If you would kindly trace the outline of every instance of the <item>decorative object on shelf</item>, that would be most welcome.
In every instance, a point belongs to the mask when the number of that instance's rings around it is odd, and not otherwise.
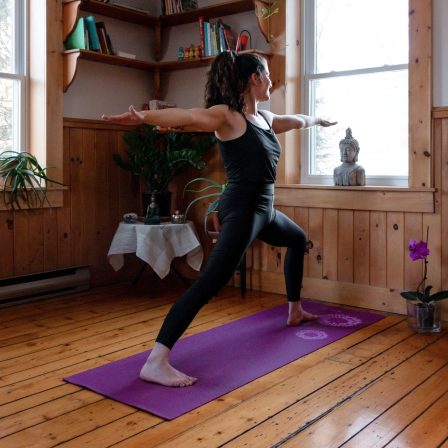
[[[242,30],[238,35],[236,46],[236,50],[237,52],[247,50],[252,48],[252,43],[251,36],[250,32],[246,30]]]
[[[275,14],[279,12],[279,0],[255,0],[255,8],[256,16],[261,19],[266,20]]]
[[[138,220],[138,215],[135,213],[134,213],[130,212],[132,213],[127,213],[123,215],[123,222],[127,223],[128,224],[133,224],[137,222]]]
[[[150,202],[147,208],[146,215],[144,220],[144,224],[147,225],[159,225],[160,223],[160,211],[159,206],[156,201],[156,192],[152,191],[151,196]]]
[[[272,34],[270,28],[271,28],[271,24],[270,20],[273,15],[279,13],[279,0],[255,0],[255,12],[260,30],[265,38],[267,43],[271,43],[275,37]]]
[[[180,47],[178,48],[177,59],[180,61],[184,60],[184,48],[182,47]]]
[[[365,171],[363,167],[356,163],[358,159],[358,154],[360,150],[359,144],[357,140],[353,138],[351,128],[347,128],[345,138],[340,141],[339,146],[342,164],[334,169],[333,177],[334,185],[341,186],[361,186],[365,185]]]
[[[211,148],[216,140],[209,134],[171,132],[160,132],[153,126],[144,124],[124,133],[123,138],[127,145],[124,158],[118,154],[114,154],[113,158],[120,167],[141,178],[145,185],[148,193],[143,196],[143,211],[147,210],[149,198],[144,197],[157,191],[157,200],[160,210],[160,216],[171,216],[171,194],[168,190],[168,185],[175,175],[187,166],[192,166],[199,170],[205,167],[204,156]],[[167,197],[166,203],[162,201],[161,196]]]
[[[155,99],[151,99],[153,100],[149,100],[149,110],[159,110],[169,108],[175,108],[177,104],[169,102]]]
[[[171,223],[174,224],[183,224],[184,222],[184,215],[182,214],[180,214],[179,210],[176,210],[174,214],[171,217]]]
[[[162,15],[166,15],[177,14],[197,9],[198,8],[198,4],[197,0],[161,0]]]
[[[73,30],[70,34],[66,39],[64,43],[64,47],[66,50],[75,49],[86,49],[85,40],[85,35],[84,18],[80,17],[77,21],[75,26]]]
[[[219,230],[218,226],[219,226],[216,214],[220,197],[225,190],[227,183],[222,184],[212,179],[200,177],[192,180],[187,183],[184,188],[183,192],[184,196],[186,192],[200,193],[204,193],[192,200],[188,205],[185,211],[185,221],[192,206],[199,201],[206,199],[210,199],[214,198],[212,202],[207,207],[204,217],[204,229],[207,234],[209,233],[208,222],[209,217],[212,216],[213,226],[214,232]],[[197,182],[203,185],[197,189],[195,188],[191,188],[191,185],[196,184]]]
[[[431,294],[432,285],[426,286],[427,274],[428,257],[430,253],[428,246],[429,226],[427,229],[426,241],[409,240],[409,256],[414,261],[423,260],[423,277],[415,291],[407,291],[401,292],[401,296],[407,300],[408,324],[418,332],[440,332],[442,327],[441,324],[441,316],[440,301],[448,298],[448,291],[441,291]]]
[[[39,163],[35,156],[27,152],[5,151],[0,154],[0,188],[3,192],[4,202],[8,209],[13,210],[21,209],[24,204],[27,208],[42,207],[46,204],[51,207],[50,203],[47,196],[47,187],[49,183],[52,183],[64,186],[65,184],[49,178],[46,173],[47,168],[43,168]]]

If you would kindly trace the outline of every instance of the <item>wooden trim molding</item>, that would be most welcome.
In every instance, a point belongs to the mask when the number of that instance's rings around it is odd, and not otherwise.
[[[409,187],[432,187],[431,173],[433,160],[431,149],[431,118],[432,96],[432,0],[409,0],[409,31],[410,35],[409,46]]]
[[[347,187],[325,186],[295,185],[276,185],[275,206],[286,206],[351,210],[388,211],[435,213],[435,189],[405,189],[385,187]]]
[[[122,125],[109,122],[102,120],[65,117],[64,116],[63,123],[64,128],[76,128],[91,129],[114,130],[120,130],[124,131],[132,129],[132,127],[127,125]]]
[[[448,118],[448,107],[434,107],[432,111],[432,115],[433,119],[441,119]]]
[[[37,210],[43,208],[55,208],[63,206],[63,191],[67,189],[67,187],[60,187],[58,188],[49,188],[47,191],[47,198],[50,204],[44,203],[41,207],[37,205],[34,207],[29,207],[24,201],[20,200],[19,201],[22,208],[19,210],[14,211],[18,213],[22,210],[32,210],[30,209]],[[0,211],[4,211],[9,210],[4,204],[3,197],[0,200]],[[34,193],[30,192],[31,196]]]
[[[373,286],[354,284],[353,283],[306,277],[303,282],[302,297],[325,297],[325,302],[330,302],[334,304],[341,304],[351,306],[401,314],[406,314],[406,302],[400,295],[400,290]],[[249,274],[250,289],[285,294],[283,273],[279,272],[269,272],[258,270],[252,270]],[[448,320],[448,308],[447,304],[443,303],[442,310],[442,320]]]
[[[43,0],[34,0],[28,4],[30,8],[29,15],[29,119],[29,151],[37,157],[41,165],[48,167],[48,177],[58,180],[62,179],[63,154],[62,103],[62,57],[60,50],[62,39],[62,6],[60,2],[50,2]]]

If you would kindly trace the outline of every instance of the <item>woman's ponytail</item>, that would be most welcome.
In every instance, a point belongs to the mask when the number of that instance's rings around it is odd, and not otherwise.
[[[214,105],[221,104],[225,104],[235,111],[242,112],[244,105],[244,93],[250,77],[254,72],[260,74],[264,69],[264,60],[256,54],[247,54],[239,55],[233,51],[224,51],[217,56],[213,62],[210,70],[207,75],[207,79],[205,91],[205,107],[209,108]]]

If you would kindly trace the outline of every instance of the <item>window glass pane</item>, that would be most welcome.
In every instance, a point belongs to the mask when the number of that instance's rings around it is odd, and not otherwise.
[[[315,145],[311,144],[316,150],[311,156],[311,175],[332,175],[334,168],[340,164],[339,141],[345,137],[345,130],[350,126],[354,138],[359,141],[360,149],[357,162],[365,168],[367,176],[408,176],[408,70],[396,71],[330,78],[311,81],[311,90],[315,100],[315,115],[321,117],[339,121],[336,126],[328,128],[315,127]]]
[[[0,0],[0,72],[4,72],[13,73],[14,69],[14,48],[13,44],[14,18],[14,8],[13,6],[14,0]]]
[[[316,67],[317,73],[323,73],[388,65],[408,64],[408,0],[316,0]]]
[[[15,135],[17,135],[17,126],[18,124],[16,118],[18,109],[17,102],[19,95],[19,82],[13,80],[0,78],[0,152],[13,149],[13,143]]]

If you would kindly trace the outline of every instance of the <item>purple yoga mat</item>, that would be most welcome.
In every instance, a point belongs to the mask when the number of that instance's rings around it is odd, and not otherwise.
[[[285,325],[287,314],[287,304],[279,306],[180,340],[173,349],[170,358],[173,365],[180,370],[199,379],[193,386],[182,388],[171,388],[142,381],[139,377],[139,372],[147,357],[149,352],[142,353],[117,361],[65,378],[65,381],[87,388],[113,399],[170,420],[175,418],[324,346],[377,321],[385,317],[374,313],[303,301],[306,310],[320,315],[319,320],[308,322],[298,327],[289,327]]]

